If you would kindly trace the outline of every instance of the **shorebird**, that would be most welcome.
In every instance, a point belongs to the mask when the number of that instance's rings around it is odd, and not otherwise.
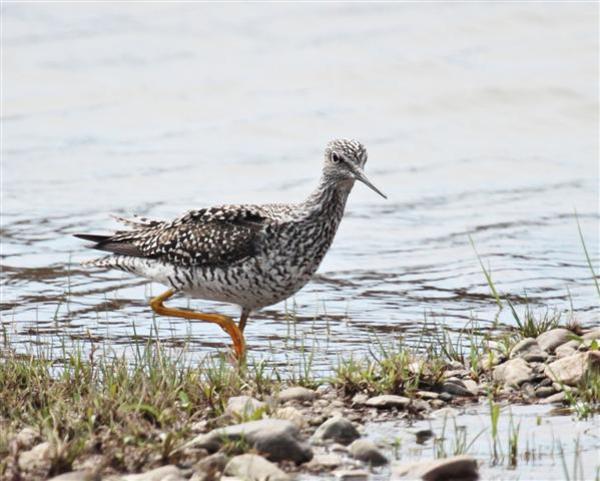
[[[110,235],[76,234],[79,238],[94,242],[88,247],[110,252],[109,256],[86,262],[90,265],[122,270],[168,286],[168,290],[149,301],[155,314],[216,323],[231,337],[236,357],[241,358],[245,355],[244,329],[249,316],[254,311],[286,299],[298,291],[311,279],[329,248],[342,218],[349,193],[357,180],[386,198],[367,178],[363,169],[367,159],[367,150],[356,140],[338,139],[327,143],[320,182],[306,200],[298,204],[225,205],[190,211],[171,221],[152,220],[140,217],[130,219],[116,218],[131,229],[117,231]],[[164,302],[178,292],[198,298],[235,304],[241,307],[239,324],[226,315],[195,312],[165,306]]]

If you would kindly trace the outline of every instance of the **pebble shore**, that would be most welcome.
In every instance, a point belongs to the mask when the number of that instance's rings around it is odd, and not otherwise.
[[[460,362],[450,362],[444,368],[441,383],[433,390],[416,390],[409,395],[356,393],[349,397],[328,383],[314,389],[298,386],[290,386],[260,399],[246,395],[229,398],[224,414],[218,419],[202,420],[193,427],[194,436],[177,448],[177,463],[162,465],[142,473],[124,474],[103,472],[101,454],[87,459],[72,471],[52,477],[52,481],[209,481],[218,480],[287,481],[301,473],[326,474],[342,481],[367,481],[381,466],[388,466],[391,479],[418,479],[440,481],[448,479],[473,480],[478,478],[478,459],[465,455],[407,463],[393,462],[382,448],[362,436],[362,426],[368,422],[440,416],[443,410],[481,402],[489,397],[523,403],[563,403],[592,370],[600,369],[600,352],[597,347],[600,337],[600,327],[575,336],[566,328],[554,328],[534,338],[520,339],[508,352],[492,345],[489,353],[480,360],[481,371],[475,374]],[[13,472],[19,472],[19,479],[44,479],[45,464],[55,448],[42,434],[26,426],[10,442],[16,465]]]

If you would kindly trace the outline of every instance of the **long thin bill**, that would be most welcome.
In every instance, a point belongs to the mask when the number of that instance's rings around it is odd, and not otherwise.
[[[372,184],[363,172],[357,169],[354,173],[357,180],[358,180],[363,183],[375,192],[385,199],[388,197],[384,194]]]

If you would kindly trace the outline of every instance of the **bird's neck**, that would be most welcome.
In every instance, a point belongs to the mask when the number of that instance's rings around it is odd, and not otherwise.
[[[353,186],[353,182],[342,183],[333,181],[324,176],[322,176],[317,187],[303,203],[304,209],[310,217],[319,217],[324,215],[330,218],[342,217],[348,196]]]

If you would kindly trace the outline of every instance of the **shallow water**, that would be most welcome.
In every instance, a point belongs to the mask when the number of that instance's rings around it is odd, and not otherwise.
[[[478,460],[481,480],[535,480],[596,479],[600,468],[598,453],[600,449],[600,425],[597,418],[591,421],[578,421],[572,417],[557,415],[549,406],[503,406],[498,424],[495,456],[488,406],[476,405],[461,412],[457,411],[458,417],[446,414],[444,408],[431,420],[419,421],[407,428],[404,421],[394,422],[374,423],[366,426],[366,434],[369,439],[381,446],[393,464],[402,465],[417,461],[436,459],[443,451],[447,457],[464,453],[464,451]],[[509,437],[514,434],[516,450],[513,465],[509,455]],[[432,437],[417,439],[416,432],[422,432],[431,430]],[[389,468],[383,468],[380,473],[382,479],[389,479]],[[465,450],[461,450],[460,446],[465,446]]]
[[[84,270],[78,263],[94,256],[72,233],[108,231],[116,226],[108,213],[171,218],[186,210],[221,203],[298,201],[310,192],[318,179],[323,146],[332,137],[357,137],[365,143],[371,156],[366,169],[373,182],[390,197],[386,202],[361,185],[355,186],[339,233],[316,278],[291,300],[255,314],[246,332],[249,348],[258,355],[295,360],[302,347],[317,352],[315,367],[326,369],[341,351],[366,352],[375,335],[388,339],[399,334],[414,342],[426,318],[456,330],[473,319],[482,329],[515,324],[507,308],[498,312],[468,237],[473,239],[500,292],[521,307],[527,300],[535,310],[555,309],[588,325],[599,323],[598,299],[577,232],[576,209],[592,260],[598,267],[598,6],[593,4],[367,5],[48,4],[2,5],[3,22],[2,325],[15,344],[57,346],[74,339],[84,345],[99,339],[119,349],[151,333],[154,320],[146,300],[163,289],[120,273]],[[214,326],[161,318],[157,335],[165,342],[189,342],[192,353],[204,355],[229,342]],[[192,300],[190,306],[236,315],[237,308]]]

